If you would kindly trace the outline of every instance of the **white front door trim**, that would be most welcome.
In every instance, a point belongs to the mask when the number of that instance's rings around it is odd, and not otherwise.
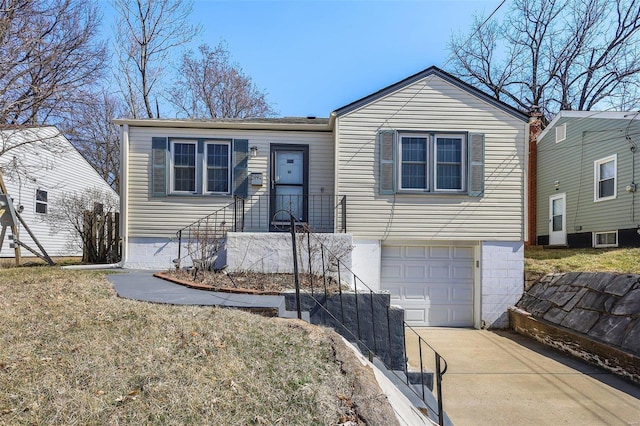
[[[567,238],[566,225],[566,193],[563,193],[555,195],[549,197],[549,245],[566,245]]]

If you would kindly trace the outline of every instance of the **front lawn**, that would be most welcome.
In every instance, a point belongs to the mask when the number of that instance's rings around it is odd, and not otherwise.
[[[335,348],[325,330],[291,321],[265,318],[237,310],[190,306],[171,306],[118,299],[103,275],[96,272],[71,271],[48,267],[0,269],[0,424],[284,424],[332,424],[356,419],[352,376],[345,373],[336,359]]]
[[[533,246],[525,248],[525,273],[538,275],[550,273],[579,271],[584,272],[611,272],[640,274],[640,248],[593,249],[551,249]]]

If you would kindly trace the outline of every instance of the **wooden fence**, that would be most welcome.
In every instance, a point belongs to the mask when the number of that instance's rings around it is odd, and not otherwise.
[[[119,234],[119,213],[109,212],[103,212],[101,206],[97,205],[93,211],[85,211],[83,217],[83,231],[82,235],[83,243],[83,257],[82,261],[85,263],[114,263],[119,261],[121,257],[121,244]]]

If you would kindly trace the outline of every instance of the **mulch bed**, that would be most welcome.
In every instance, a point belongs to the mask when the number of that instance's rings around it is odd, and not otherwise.
[[[154,276],[188,287],[204,290],[223,292],[270,295],[276,295],[295,290],[295,279],[294,274],[280,273],[235,272],[237,273],[204,271],[198,273],[194,280],[193,271],[181,270],[170,270],[165,272],[156,273]],[[339,291],[338,285],[336,281],[327,277],[326,281],[322,276],[304,274],[299,274],[300,290],[305,291],[324,292],[326,284],[327,293],[331,294]]]

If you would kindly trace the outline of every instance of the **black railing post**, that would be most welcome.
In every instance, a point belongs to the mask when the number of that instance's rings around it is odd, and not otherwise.
[[[300,292],[299,275],[296,248],[295,220],[292,214],[290,214],[290,223],[292,239],[293,260],[294,268],[294,274],[296,297],[296,306],[298,320],[302,318],[301,311],[300,296]]]
[[[176,265],[176,269],[180,269],[181,257],[181,248],[182,234],[182,230],[179,230],[178,233],[178,255]]]
[[[347,226],[346,205],[346,195],[344,195],[341,200],[341,210],[342,210],[341,214],[342,214],[341,218],[342,226],[342,232],[345,233],[347,232]]]
[[[442,398],[442,391],[441,387],[442,381],[442,377],[440,361],[440,356],[436,351],[435,355],[436,369],[437,395],[438,409],[438,415],[439,425],[442,426],[444,425],[444,418]]]

